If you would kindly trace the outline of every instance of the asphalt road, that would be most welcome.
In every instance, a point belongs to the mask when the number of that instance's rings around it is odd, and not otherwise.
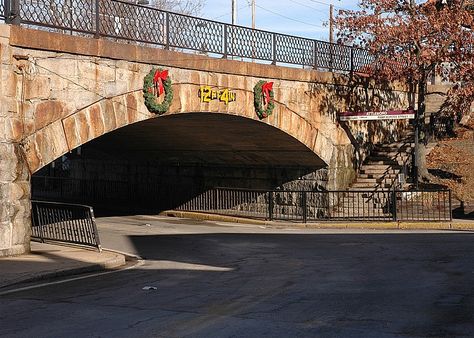
[[[100,231],[104,246],[137,254],[146,258],[145,264],[134,269],[2,296],[0,300],[0,337],[399,337],[474,337],[474,233],[430,232],[267,229],[252,225],[238,225],[144,216],[99,219]],[[143,290],[147,287],[157,288],[152,290]]]

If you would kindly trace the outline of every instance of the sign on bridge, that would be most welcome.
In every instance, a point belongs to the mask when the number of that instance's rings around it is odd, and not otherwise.
[[[383,111],[358,112],[343,112],[339,114],[339,121],[354,121],[377,120],[386,120],[409,119],[415,119],[415,110],[409,109],[411,110],[405,110]]]

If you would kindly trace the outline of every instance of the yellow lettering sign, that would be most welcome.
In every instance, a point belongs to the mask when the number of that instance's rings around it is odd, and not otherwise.
[[[229,102],[233,102],[236,101],[236,93],[231,91],[228,89],[215,90],[213,89],[209,86],[202,86],[199,91],[199,95],[201,103],[208,103],[214,100],[220,100],[218,101],[223,102],[227,105]]]

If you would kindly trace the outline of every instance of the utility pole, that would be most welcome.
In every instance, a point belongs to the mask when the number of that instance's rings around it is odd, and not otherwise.
[[[232,2],[232,25],[236,25],[237,21],[237,0],[231,0]]]
[[[329,21],[329,41],[330,43],[334,43],[334,6],[331,2],[330,6]]]
[[[252,12],[252,29],[255,29],[255,24],[256,8],[256,0],[252,0],[251,2]]]
[[[330,56],[330,66],[329,70],[330,72],[334,71],[332,69],[334,56],[332,55],[334,54],[333,51],[334,35],[334,17],[333,13],[334,11],[334,7],[332,3],[331,2],[329,9],[330,10],[329,17],[329,38],[330,46],[329,44]]]
[[[251,0],[252,12],[252,28],[254,31],[255,27],[255,23],[256,7],[256,0]],[[253,41],[254,37],[254,34],[252,34],[252,62],[254,62],[255,54],[255,41]]]

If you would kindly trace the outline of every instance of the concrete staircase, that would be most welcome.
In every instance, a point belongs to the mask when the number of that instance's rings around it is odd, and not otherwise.
[[[361,167],[356,179],[345,194],[343,198],[339,199],[338,208],[332,212],[337,217],[363,220],[370,219],[390,220],[392,216],[390,210],[392,201],[390,199],[390,195],[385,191],[393,189],[394,184],[398,184],[398,175],[404,172],[404,166],[410,163],[412,150],[414,146],[412,142],[413,138],[412,134],[409,134],[404,141],[381,145],[376,145],[370,155],[365,161]]]
[[[404,165],[410,163],[413,146],[412,137],[408,137],[405,141],[382,145],[376,145],[370,155],[361,167],[356,179],[348,190],[361,190],[374,191],[391,189],[398,179],[398,175],[404,172]]]

